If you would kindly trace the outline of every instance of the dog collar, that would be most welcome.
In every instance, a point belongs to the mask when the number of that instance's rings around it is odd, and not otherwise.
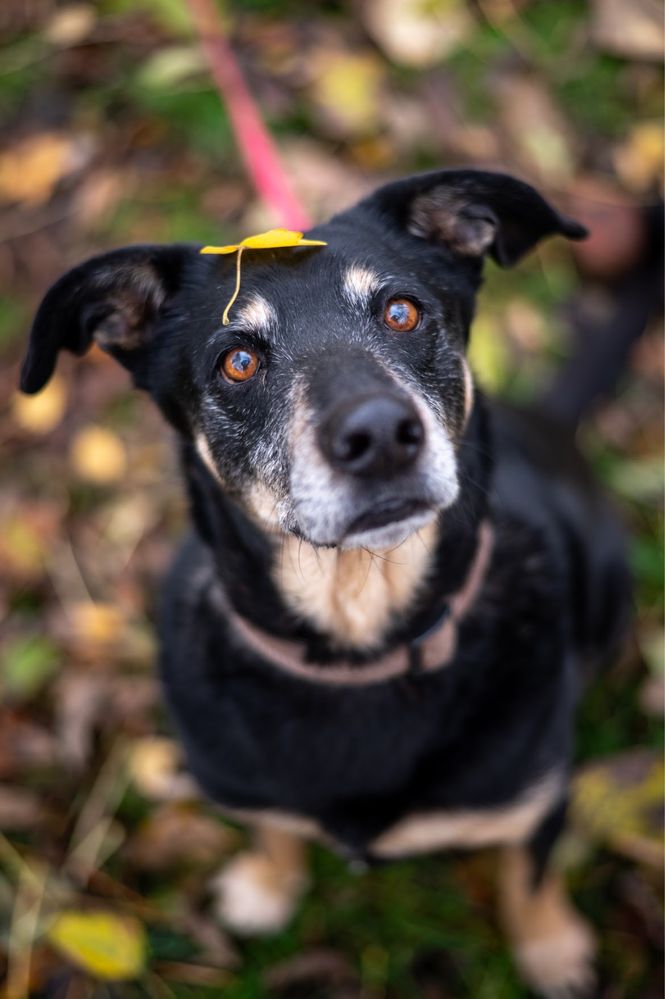
[[[459,623],[471,609],[483,585],[491,558],[493,543],[493,533],[489,522],[483,521],[479,527],[476,551],[462,588],[449,597],[435,621],[422,633],[414,639],[373,660],[361,663],[343,661],[332,664],[310,661],[305,658],[303,643],[271,635],[249,621],[235,610],[218,580],[212,591],[237,640],[274,666],[298,678],[325,685],[360,686],[383,682],[397,677],[432,672],[445,667],[455,656]]]

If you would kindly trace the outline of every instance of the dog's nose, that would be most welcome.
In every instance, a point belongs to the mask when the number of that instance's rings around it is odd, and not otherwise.
[[[406,398],[391,394],[378,394],[343,404],[335,409],[322,428],[321,442],[324,453],[334,467],[348,474],[364,477],[383,477],[403,471],[414,462],[422,446],[424,435],[422,423],[412,403]]]

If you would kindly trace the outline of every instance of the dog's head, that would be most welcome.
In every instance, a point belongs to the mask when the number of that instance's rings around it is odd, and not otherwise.
[[[49,380],[60,348],[83,354],[93,340],[129,368],[137,385],[148,390],[176,429],[191,439],[222,488],[268,529],[296,534],[317,545],[389,549],[455,501],[458,491],[456,451],[472,404],[471,380],[464,355],[485,254],[508,267],[546,235],[585,236],[584,228],[554,211],[529,185],[503,175],[474,171],[444,171],[392,183],[311,233],[326,247],[244,251],[241,291],[226,326],[220,320],[235,284],[234,258],[201,256],[195,246],[134,246],[94,258],[66,274],[48,291],[35,320],[21,382],[24,392],[36,392]]]

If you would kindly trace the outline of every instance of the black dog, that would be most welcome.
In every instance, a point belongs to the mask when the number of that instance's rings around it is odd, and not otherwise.
[[[586,670],[612,654],[628,616],[629,587],[620,534],[566,432],[544,418],[490,406],[474,391],[464,355],[485,253],[508,267],[545,236],[584,237],[584,228],[554,211],[530,186],[506,176],[476,171],[443,171],[390,184],[310,234],[327,245],[244,252],[241,288],[226,326],[220,319],[236,280],[233,258],[202,257],[195,246],[135,246],[98,257],[70,271],[49,291],[35,319],[21,388],[35,393],[47,382],[62,347],[81,355],[94,339],[131,371],[136,386],[147,390],[179,434],[196,529],[179,554],[167,584],[161,626],[163,680],[193,773],[213,799],[257,828],[257,849],[236,859],[220,878],[222,913],[231,926],[244,931],[275,930],[289,917],[304,885],[301,839],[315,835],[358,858],[389,858],[444,848],[502,844],[503,913],[523,976],[541,992],[559,996],[586,985],[593,951],[591,934],[568,905],[547,859],[564,821],[574,710]]]

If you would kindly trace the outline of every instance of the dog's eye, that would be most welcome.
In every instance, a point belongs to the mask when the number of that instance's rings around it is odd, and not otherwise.
[[[231,349],[225,356],[222,361],[221,368],[223,375],[229,380],[235,382],[243,382],[252,378],[257,371],[260,363],[257,353],[250,349],[243,347]]]
[[[420,312],[413,302],[405,298],[394,298],[389,300],[385,308],[383,318],[385,325],[393,331],[402,332],[410,332],[417,326],[420,320]]]

